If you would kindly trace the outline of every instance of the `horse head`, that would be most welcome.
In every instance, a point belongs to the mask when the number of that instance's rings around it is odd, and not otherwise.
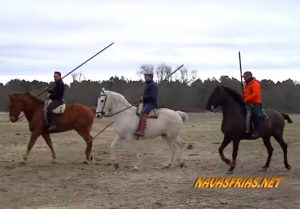
[[[112,106],[111,97],[109,95],[109,91],[108,91],[103,88],[102,88],[100,93],[98,97],[97,103],[96,114],[97,117],[100,118],[107,115],[111,112],[111,104]]]
[[[22,101],[23,96],[28,95],[30,94],[28,93],[21,94],[17,94],[13,93],[15,94],[9,94],[9,103],[8,107],[9,113],[9,117],[11,122],[16,122],[19,118],[20,115],[24,108],[24,103]]]
[[[210,96],[206,105],[206,109],[210,111],[215,111],[215,109],[219,106],[221,106],[224,102],[226,98],[226,96],[224,92],[224,87],[222,86],[217,86],[215,88]]]

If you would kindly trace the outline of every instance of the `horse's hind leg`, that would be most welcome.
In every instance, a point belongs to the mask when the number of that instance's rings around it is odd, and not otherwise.
[[[52,155],[53,163],[55,163],[56,158],[56,154],[53,147],[52,141],[49,135],[50,134],[44,133],[42,135],[51,151]]]
[[[85,163],[90,163],[88,162],[92,161],[91,151],[92,149],[93,142],[93,138],[90,134],[89,131],[78,131],[79,135],[81,135],[84,139],[86,142],[87,146],[85,151],[86,159],[84,162]]]
[[[40,133],[36,133],[35,132],[31,133],[31,135],[30,140],[28,144],[26,153],[23,157],[24,161],[26,162],[28,159],[30,152],[34,145],[37,139],[40,135]]]
[[[168,162],[165,166],[164,164],[164,168],[168,168],[171,167],[174,161],[175,152],[176,146],[174,142],[173,143],[173,139],[166,136],[162,137],[165,139],[170,147],[171,151],[170,159],[169,164]]]
[[[287,149],[288,145],[285,143],[283,138],[281,134],[276,135],[274,136],[275,140],[279,143],[283,151],[284,155],[284,164],[287,169],[291,169],[291,167],[288,162],[287,155]]]
[[[225,136],[224,137],[223,141],[220,147],[219,148],[219,153],[221,158],[227,165],[231,165],[231,161],[225,157],[224,153],[223,152],[224,148],[231,142],[231,140]]]
[[[263,167],[264,170],[267,170],[268,169],[270,164],[273,151],[273,148],[270,142],[270,136],[266,137],[264,137],[263,140],[265,146],[266,146],[268,153],[268,155],[267,160],[264,166]]]

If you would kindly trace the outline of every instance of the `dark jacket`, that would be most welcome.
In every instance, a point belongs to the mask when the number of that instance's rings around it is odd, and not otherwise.
[[[143,105],[147,104],[151,104],[155,107],[153,108],[158,108],[158,89],[157,84],[153,81],[149,81],[145,83],[147,84],[146,85],[144,90],[143,101]]]
[[[56,81],[55,84],[55,85],[52,90],[49,90],[50,95],[50,99],[55,100],[63,100],[64,91],[65,87],[63,82],[61,78],[60,80]]]

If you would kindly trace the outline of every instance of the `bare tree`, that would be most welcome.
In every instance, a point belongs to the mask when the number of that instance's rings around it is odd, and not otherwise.
[[[159,65],[156,69],[155,73],[157,77],[158,82],[165,80],[172,72],[172,68],[169,66],[163,63]],[[168,79],[169,81],[172,80],[172,76],[171,75]]]
[[[197,77],[197,72],[198,74],[197,70],[192,70],[189,74],[188,78],[189,76],[189,81],[186,83],[192,83],[196,81]]]
[[[154,68],[154,65],[148,64],[144,64],[140,66],[140,70],[136,73],[139,75],[145,74],[143,73],[145,72],[153,72]]]
[[[189,79],[188,73],[188,69],[184,68],[180,69],[180,82],[185,83],[185,84],[188,83]]]

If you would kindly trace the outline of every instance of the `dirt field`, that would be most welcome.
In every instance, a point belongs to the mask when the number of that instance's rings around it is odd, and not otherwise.
[[[213,113],[205,113],[189,114],[190,119],[185,125],[182,136],[185,141],[184,157],[187,168],[172,167],[167,169],[162,169],[162,165],[169,159],[169,148],[164,140],[158,139],[136,142],[143,151],[141,171],[131,171],[136,159],[134,153],[129,149],[120,148],[118,152],[120,159],[120,168],[115,171],[109,164],[109,148],[114,136],[113,130],[109,128],[95,140],[93,148],[94,162],[88,165],[83,164],[85,144],[82,138],[74,132],[51,135],[57,155],[57,164],[51,164],[51,153],[43,139],[39,138],[32,152],[26,165],[19,164],[26,149],[29,138],[28,124],[26,120],[15,123],[10,123],[6,114],[2,113],[0,119],[0,208],[7,209],[29,208],[48,209],[64,208],[62,209],[127,208],[131,209],[140,208],[267,208],[300,208],[300,115],[291,115],[294,124],[286,124],[285,139],[289,145],[288,152],[289,162],[292,167],[291,171],[286,170],[283,164],[283,156],[282,151],[276,141],[272,140],[274,151],[270,169],[267,173],[258,171],[264,164],[267,156],[267,152],[261,140],[251,141],[241,141],[237,165],[233,175],[227,174],[227,165],[221,161],[217,150],[223,137],[220,131],[221,115]],[[278,188],[270,189],[222,189],[218,188],[210,189],[205,188],[199,189],[192,188],[197,176],[207,177],[236,176],[250,177],[281,176],[283,180]],[[96,119],[92,134],[94,135],[110,121],[106,119]],[[226,156],[231,158],[232,145],[229,145],[225,150]],[[194,149],[187,149],[187,145],[192,145]]]

